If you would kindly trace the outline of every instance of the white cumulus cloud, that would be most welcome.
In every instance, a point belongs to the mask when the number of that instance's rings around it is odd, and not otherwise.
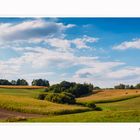
[[[140,49],[140,39],[135,39],[131,41],[127,41],[123,42],[122,43],[118,45],[113,47],[113,49],[117,50],[121,50],[132,49]]]
[[[63,34],[63,33],[66,29],[74,27],[76,25],[71,24],[65,25],[62,23],[53,22],[49,21],[48,22],[44,20],[40,19],[36,19],[38,20],[23,21],[25,22],[17,23],[0,23],[0,40],[8,41],[17,40],[24,40],[32,38],[37,38],[49,36],[59,36]]]

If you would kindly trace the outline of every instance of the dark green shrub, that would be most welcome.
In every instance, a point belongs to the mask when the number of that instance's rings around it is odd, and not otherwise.
[[[57,103],[66,104],[74,104],[76,102],[75,99],[75,98],[72,94],[68,93],[50,93],[46,95],[45,100],[46,100]]]
[[[44,100],[47,95],[48,94],[39,94],[37,97],[37,99],[42,100]]]
[[[95,103],[86,103],[86,106],[92,108],[96,108],[96,107]]]
[[[95,107],[95,110],[98,111],[102,111],[102,108],[100,107]]]
[[[45,88],[44,91],[47,92],[50,90],[47,88]]]
[[[89,102],[77,102],[78,106],[79,105],[85,106],[90,108],[95,109],[96,107],[95,103]]]
[[[53,92],[54,93],[60,93],[61,91],[60,85],[59,84],[55,84],[55,85],[50,86],[48,90]]]

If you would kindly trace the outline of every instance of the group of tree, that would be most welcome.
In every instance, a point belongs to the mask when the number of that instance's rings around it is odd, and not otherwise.
[[[0,85],[11,85],[11,82],[7,81],[9,80],[4,79],[0,79]]]
[[[22,86],[26,85],[24,86],[28,85],[28,83],[25,79],[21,79],[9,81],[6,79],[0,79],[0,85],[24,85]]]
[[[28,86],[29,85],[27,81],[25,79],[21,79],[15,80],[10,81],[6,79],[0,79],[0,85],[7,85],[20,86],[18,85],[24,86]],[[32,86],[49,86],[49,81],[44,79],[34,79],[32,82]]]
[[[32,86],[45,86],[49,87],[50,85],[48,80],[42,79],[34,79],[32,82]]]
[[[84,95],[87,94],[91,93],[93,91],[94,87],[92,84],[88,84],[86,83],[82,84],[73,82],[63,81],[61,83],[57,84],[55,84],[46,89],[46,91],[51,91],[53,93],[60,93],[65,92],[70,93],[76,97],[79,97]]]
[[[121,84],[114,86],[114,89],[140,89],[140,83],[136,84],[135,86],[133,85],[129,85]]]
[[[53,102],[65,104],[74,104],[76,101],[75,97],[80,97],[84,95],[88,94],[92,92],[94,88],[97,89],[99,89],[99,87],[95,87],[91,84],[87,84],[87,83],[82,84],[74,82],[63,81],[58,84],[51,85],[51,86],[45,89],[45,92],[47,93],[41,94],[38,95],[38,99],[43,100],[47,100]]]

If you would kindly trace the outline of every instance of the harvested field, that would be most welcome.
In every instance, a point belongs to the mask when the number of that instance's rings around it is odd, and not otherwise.
[[[140,90],[116,90],[112,89],[114,90],[104,90],[97,92],[94,93],[90,95],[85,97],[77,98],[77,102],[96,102],[94,103],[108,102],[119,101],[131,98],[139,97],[140,95]]]

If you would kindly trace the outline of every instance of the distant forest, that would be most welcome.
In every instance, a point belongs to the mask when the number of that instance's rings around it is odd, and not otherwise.
[[[0,85],[9,85],[18,86],[18,85],[23,86],[27,86],[30,84],[24,79],[12,80],[10,81],[6,79],[0,79]],[[50,85],[48,80],[44,79],[34,79],[31,83],[32,86],[45,86],[49,87]],[[139,83],[135,85],[130,85],[122,84],[116,85],[115,84],[114,89],[140,89],[140,83]],[[93,89],[101,89],[100,87],[96,86],[95,87],[91,84],[89,84],[93,86]],[[67,81],[64,81],[60,82],[60,84],[61,86],[61,83],[68,83],[66,84],[71,83]],[[55,84],[51,86],[56,87],[57,87],[57,91],[58,90],[58,86],[59,84]],[[74,83],[73,81],[72,83]]]

